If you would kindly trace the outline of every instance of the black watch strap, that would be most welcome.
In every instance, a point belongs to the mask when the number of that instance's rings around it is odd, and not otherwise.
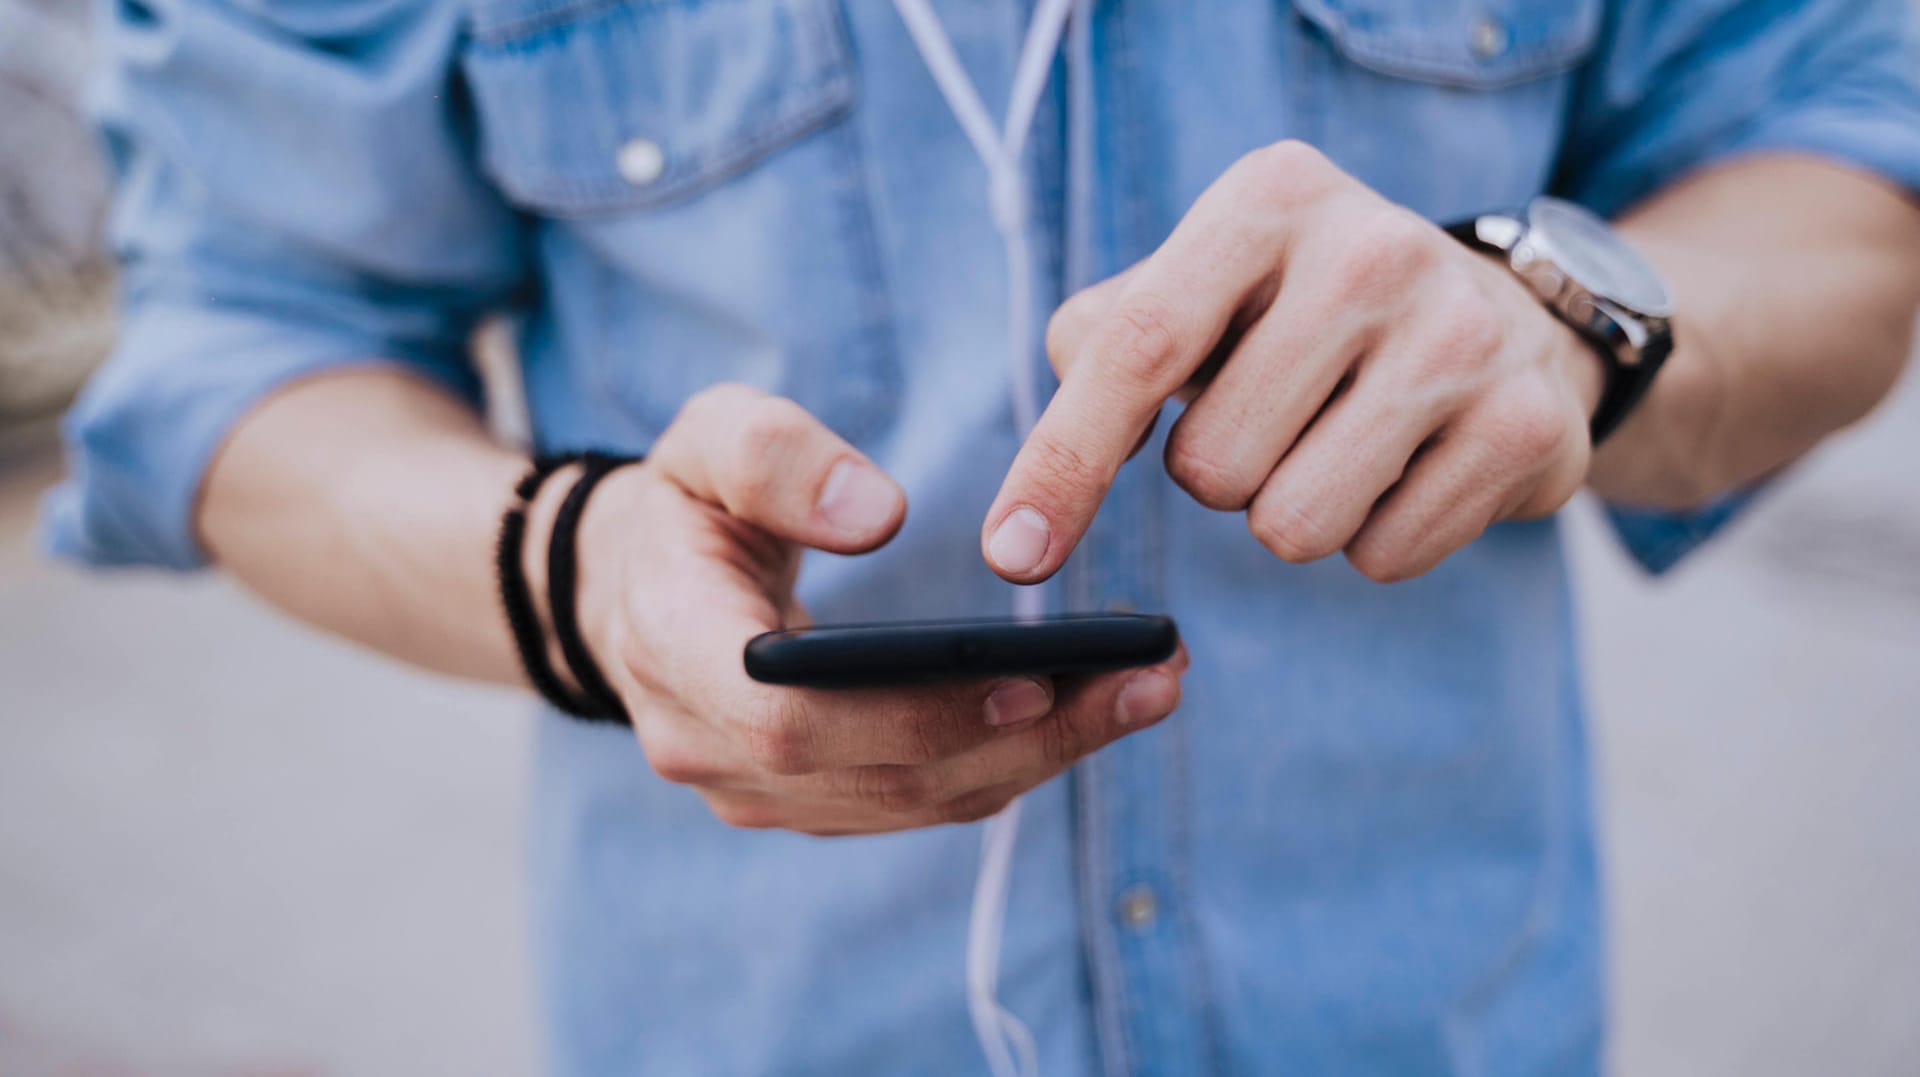
[[[1609,342],[1561,317],[1562,322],[1575,332],[1600,359],[1604,373],[1602,393],[1590,421],[1590,440],[1596,447],[1615,431],[1644,396],[1657,372],[1672,351],[1672,337],[1665,333],[1654,334],[1642,351],[1638,362],[1631,365],[1622,362]],[[1505,258],[1508,252],[1480,237],[1478,229],[1479,216],[1442,225],[1446,233],[1474,250]],[[1559,312],[1548,305],[1549,311],[1559,318]]]
[[[1582,334],[1582,338],[1601,356],[1607,372],[1601,396],[1590,422],[1592,444],[1597,446],[1615,431],[1644,397],[1656,373],[1671,354],[1673,343],[1671,334],[1661,333],[1652,337],[1641,351],[1639,362],[1632,366],[1624,365],[1605,343]]]

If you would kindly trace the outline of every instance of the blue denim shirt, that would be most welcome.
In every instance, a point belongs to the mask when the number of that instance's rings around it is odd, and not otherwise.
[[[477,315],[517,310],[527,399],[540,443],[644,450],[692,391],[725,379],[752,382],[799,401],[899,477],[913,506],[900,537],[876,555],[809,560],[799,586],[819,619],[1000,613],[1010,593],[981,563],[978,525],[1017,446],[1008,403],[1003,266],[978,163],[886,0],[232,0],[127,0],[104,6],[113,68],[97,100],[122,189],[113,227],[125,268],[124,342],[69,420],[72,477],[46,505],[51,548],[97,564],[201,565],[188,516],[205,461],[239,414],[279,384],[342,364],[395,362],[472,396],[465,344]],[[1014,867],[1001,995],[1035,1029],[1046,1073],[1575,1074],[1598,1068],[1603,1030],[1599,895],[1566,568],[1555,522],[1502,524],[1423,579],[1377,587],[1338,560],[1292,568],[1255,545],[1238,516],[1204,511],[1171,485],[1149,450],[1126,469],[1049,602],[1056,608],[1165,610],[1179,618],[1194,661],[1182,711],[1032,793]],[[1026,158],[1041,309],[1067,291],[1066,264],[1103,277],[1153,250],[1206,184],[1245,151],[1287,137],[1307,139],[1372,187],[1434,219],[1517,205],[1550,190],[1610,213],[1707,162],[1768,149],[1827,154],[1920,189],[1920,112],[1905,0],[1101,0],[1092,31],[1093,165],[1069,191],[1062,79],[1054,78]],[[962,951],[979,837],[972,827],[836,840],[727,829],[689,791],[656,778],[630,735],[547,717],[539,725],[529,865],[552,1070],[559,1073],[937,1073],[980,1067],[963,1000]],[[942,0],[938,7],[990,109],[1001,109],[1028,11],[1018,0]],[[1668,565],[1726,514],[1622,516],[1622,535],[1653,566]],[[1089,209],[1078,249],[1067,249],[1069,203]]]

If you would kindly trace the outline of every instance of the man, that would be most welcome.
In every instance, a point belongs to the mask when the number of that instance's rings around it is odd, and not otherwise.
[[[1033,293],[1055,314],[1045,349],[1061,381],[1029,438],[1014,427],[999,222],[1010,218],[918,45],[893,6],[872,0],[215,4],[120,4],[103,115],[120,166],[125,342],[71,420],[75,476],[49,504],[53,547],[96,563],[219,564],[293,614],[430,670],[525,684],[489,555],[526,459],[483,433],[463,345],[483,311],[517,309],[527,399],[540,445],[649,454],[599,484],[578,523],[578,626],[635,731],[547,712],[540,722],[531,861],[552,1067],[564,1073],[943,1072],[977,1067],[959,969],[978,845],[970,821],[1026,794],[1000,973],[1000,1001],[1032,1027],[1044,1072],[1559,1073],[1596,1071],[1602,1042],[1598,893],[1565,568],[1553,512],[1583,484],[1619,505],[1622,536],[1651,568],[1673,564],[1767,476],[1870,408],[1899,372],[1920,286],[1920,109],[1903,3],[1537,0],[1478,5],[1389,0],[1102,0],[1072,39],[1019,158]],[[1067,609],[1140,608],[1178,617],[1186,655],[1132,674],[841,693],[757,686],[740,669],[743,641],[782,622],[1002,613],[1010,600],[996,573]],[[1025,4],[939,4],[961,69],[1000,115],[1030,12]],[[541,551],[578,469],[542,484],[527,511],[527,548]],[[1470,223],[1553,192],[1612,219],[1618,238],[1561,205]],[[546,606],[544,557],[526,557],[534,606]]]

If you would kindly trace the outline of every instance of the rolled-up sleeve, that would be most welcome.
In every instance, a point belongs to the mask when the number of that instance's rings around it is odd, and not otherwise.
[[[1728,159],[1768,152],[1813,154],[1868,171],[1910,191],[1920,191],[1920,47],[1916,47],[1916,8],[1907,0],[1628,0],[1610,5],[1603,48],[1582,73],[1555,185],[1556,192],[1612,216],[1689,172]],[[1617,532],[1636,558],[1651,571],[1663,571],[1737,515],[1754,491],[1741,491],[1696,513],[1669,513],[1611,508]]]
[[[472,400],[479,395],[466,347],[475,320],[505,301],[522,280],[524,240],[518,223],[476,171],[454,60],[460,20],[448,4],[295,2],[239,7],[198,0],[100,4],[105,64],[93,101],[118,186],[110,228],[121,267],[122,323],[116,351],[83,393],[65,424],[70,477],[48,495],[42,520],[46,545],[56,554],[92,563],[196,567],[206,561],[191,526],[194,503],[208,461],[241,415],[278,386],[331,368],[377,363],[398,365]]]

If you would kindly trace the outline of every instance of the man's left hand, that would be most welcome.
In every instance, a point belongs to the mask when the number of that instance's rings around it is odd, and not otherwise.
[[[1600,360],[1502,265],[1457,243],[1432,224],[1370,190],[1303,143],[1283,142],[1243,157],[1204,193],[1162,247],[1137,266],[1072,298],[1053,316],[1046,346],[1062,384],[1015,461],[984,524],[983,552],[1000,576],[1034,583],[1056,572],[1085,532],[1121,465],[1140,446],[1168,398],[1190,401],[1166,440],[1166,468],[1176,483],[1209,508],[1245,513],[1253,536],[1283,561],[1308,562],[1344,550],[1355,568],[1379,582],[1421,575],[1500,520],[1551,514],[1583,484],[1591,451],[1587,426],[1603,381]]]

